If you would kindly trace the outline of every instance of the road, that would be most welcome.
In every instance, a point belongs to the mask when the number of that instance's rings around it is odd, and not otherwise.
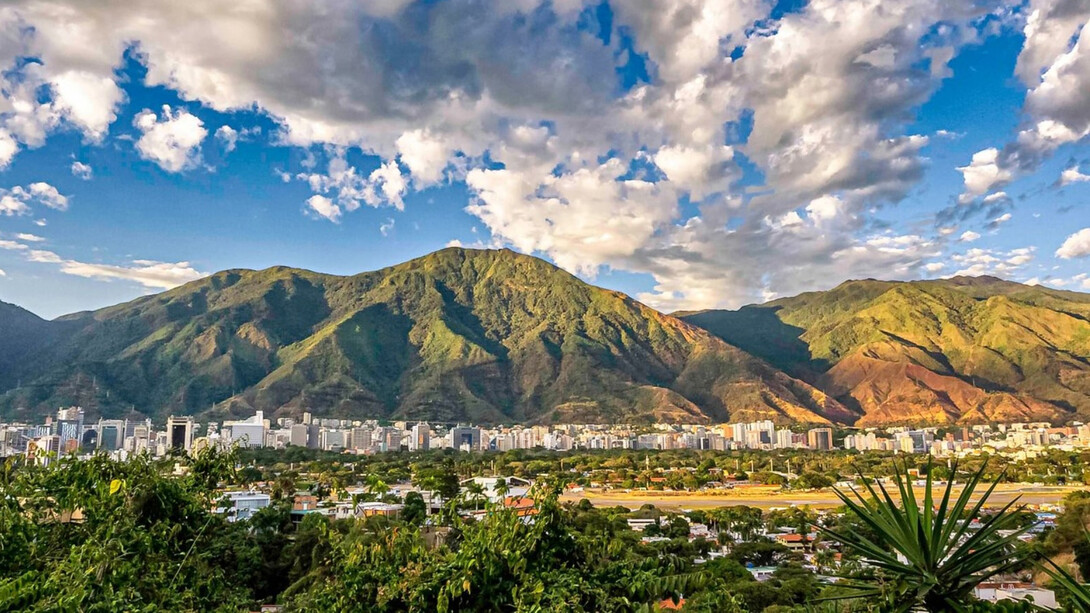
[[[565,494],[561,500],[576,502],[586,497],[594,506],[621,506],[636,508],[649,503],[661,508],[690,509],[743,505],[765,508],[807,505],[816,508],[826,508],[840,506],[840,501],[831,489],[816,491],[792,492],[780,492],[772,488],[756,488],[748,490],[734,490],[710,492],[664,492],[652,491],[590,490]],[[1075,488],[1067,487],[1041,486],[1026,484],[1000,484],[989,499],[988,507],[1001,506],[1021,495],[1021,502],[1028,505],[1055,504]],[[922,500],[923,491],[917,488],[916,493]]]

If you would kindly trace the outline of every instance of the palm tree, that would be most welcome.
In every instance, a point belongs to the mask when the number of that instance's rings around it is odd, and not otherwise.
[[[471,482],[464,488],[467,495],[471,495],[474,501],[475,505],[474,509],[475,511],[479,509],[479,504],[480,496],[484,494],[484,489],[480,484],[475,481]]]
[[[496,483],[493,488],[493,491],[500,500],[502,502],[510,491],[510,487],[506,478],[501,477]]]
[[[899,504],[880,483],[877,490],[865,480],[868,498],[852,487],[850,495],[838,489],[834,490],[850,512],[872,530],[874,541],[859,532],[840,532],[820,527],[822,534],[861,554],[864,561],[879,570],[880,577],[888,582],[885,587],[849,580],[842,585],[853,588],[852,597],[885,596],[889,601],[889,611],[940,610],[958,610],[970,603],[975,586],[991,577],[1014,569],[1024,561],[1014,553],[1018,539],[1029,527],[1018,528],[1020,506],[1012,509],[1019,499],[1012,500],[991,516],[981,513],[998,482],[992,483],[973,504],[972,499],[982,479],[986,465],[968,478],[960,494],[955,497],[953,479],[949,480],[937,504],[934,496],[930,464],[922,501],[918,500],[909,480],[907,465],[895,474]],[[979,520],[979,528],[972,529],[973,520]],[[950,475],[956,475],[956,462]]]

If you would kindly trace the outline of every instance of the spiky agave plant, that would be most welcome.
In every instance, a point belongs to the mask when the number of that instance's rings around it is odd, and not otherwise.
[[[1064,568],[1046,557],[1039,563],[1040,567],[1050,576],[1057,586],[1067,593],[1068,608],[1079,613],[1090,613],[1090,585],[1081,582]],[[1090,542],[1090,532],[1086,532],[1086,538]]]
[[[846,579],[841,585],[853,588],[851,597],[876,597],[885,602],[879,608],[890,611],[955,611],[964,609],[971,604],[973,588],[988,578],[1016,568],[1022,561],[1015,553],[1017,540],[1029,527],[1018,528],[1018,497],[1006,504],[997,512],[986,517],[981,512],[999,481],[992,483],[972,502],[983,477],[986,464],[967,479],[960,493],[955,496],[953,477],[948,482],[936,505],[930,461],[922,500],[918,499],[908,478],[907,464],[895,476],[899,501],[879,482],[877,489],[864,479],[867,496],[851,486],[850,494],[836,488],[836,493],[848,510],[873,531],[872,539],[859,533],[820,528],[822,533],[859,553],[865,562],[878,569],[885,587]],[[980,526],[974,530],[971,523],[980,519]],[[958,474],[955,462],[950,475]]]

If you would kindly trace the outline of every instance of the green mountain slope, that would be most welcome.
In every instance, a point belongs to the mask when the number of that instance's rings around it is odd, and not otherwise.
[[[67,327],[32,383],[0,396],[0,410],[24,414],[78,402],[94,414],[115,415],[134,409],[159,417],[169,413],[245,415],[257,409],[276,416],[311,412],[319,416],[372,417],[489,422],[576,421],[580,422],[774,420],[781,422],[853,421],[857,416],[822,393],[696,327],[643,306],[620,293],[595,288],[541,260],[507,251],[448,249],[391,268],[346,278],[285,268],[225,271],[164,293],[56,322]]]
[[[858,424],[972,422],[1041,419],[1057,421],[1090,416],[1090,295],[1026,286],[989,277],[914,282],[852,281],[825,292],[814,292],[733,311],[710,311],[682,314],[682,318],[824,390],[863,414]]]
[[[33,369],[27,367],[34,363],[40,363],[57,334],[62,330],[63,324],[55,325],[20,307],[0,301],[0,390],[19,385],[22,379],[33,375]]]

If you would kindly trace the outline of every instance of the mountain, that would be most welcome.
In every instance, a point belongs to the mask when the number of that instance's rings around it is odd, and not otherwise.
[[[957,277],[945,280],[909,282],[849,281],[829,291],[807,293],[733,311],[717,310],[678,314],[681,318],[823,390],[862,415],[856,425],[900,423],[972,423],[992,421],[1062,420],[1090,417],[1090,295],[1019,284],[990,277]]]
[[[19,385],[23,375],[27,373],[26,366],[38,359],[60,331],[63,326],[54,325],[47,321],[20,307],[0,301],[0,390]]]
[[[613,422],[656,421],[699,422],[772,418],[778,422],[848,422],[858,417],[838,402],[697,327],[655,311],[617,292],[596,288],[539,259],[507,251],[448,249],[383,270],[343,278],[288,268],[224,271],[160,294],[97,311],[68,316],[47,324],[52,338],[30,363],[22,386],[0,395],[0,412],[24,417],[78,403],[94,415],[117,416],[133,410],[160,418],[168,414],[198,414],[218,418],[261,410],[272,416],[297,416],[307,410],[318,416],[486,422]],[[8,326],[28,332],[44,323],[22,317]]]

